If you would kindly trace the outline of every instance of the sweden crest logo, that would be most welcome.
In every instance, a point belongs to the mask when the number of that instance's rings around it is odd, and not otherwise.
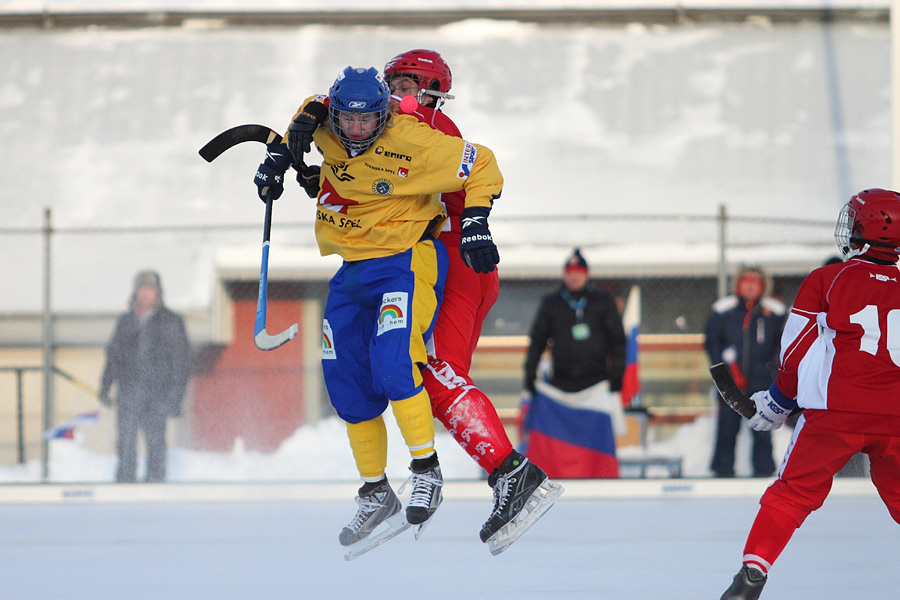
[[[392,183],[388,180],[383,178],[376,180],[373,184],[372,189],[373,193],[380,195],[388,195],[392,194],[394,188]]]

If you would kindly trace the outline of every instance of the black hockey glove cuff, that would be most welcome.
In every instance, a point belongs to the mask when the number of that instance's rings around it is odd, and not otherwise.
[[[479,273],[490,273],[495,269],[495,265],[499,263],[499,254],[488,227],[487,220],[490,210],[482,207],[470,207],[463,210],[460,217],[461,232],[460,245],[460,252],[463,259],[469,267]]]
[[[287,144],[293,157],[293,163],[298,164],[302,162],[304,154],[310,152],[314,133],[320,124],[324,123],[328,115],[328,110],[322,102],[313,101],[308,103],[294,119],[288,130]]]

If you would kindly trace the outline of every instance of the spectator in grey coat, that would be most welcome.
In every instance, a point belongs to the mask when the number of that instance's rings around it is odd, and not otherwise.
[[[155,271],[141,271],[136,277],[128,311],[119,317],[106,351],[106,362],[101,380],[99,399],[106,406],[114,405],[110,391],[115,383],[116,390],[117,452],[118,461],[116,482],[135,482],[137,470],[137,449],[138,431],[142,429],[147,449],[146,482],[163,482],[166,475],[166,427],[168,418],[180,415],[182,404],[190,373],[189,344],[182,318],[163,305],[160,277]]]

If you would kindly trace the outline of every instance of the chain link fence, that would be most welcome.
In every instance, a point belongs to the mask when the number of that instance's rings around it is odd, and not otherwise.
[[[18,463],[39,453],[46,459],[47,444],[40,434],[54,424],[98,407],[92,390],[99,381],[104,348],[116,318],[126,307],[135,272],[150,267],[161,272],[166,303],[186,318],[195,353],[199,356],[224,343],[211,331],[218,284],[223,283],[227,294],[246,288],[255,297],[261,247],[261,224],[198,224],[186,226],[96,227],[51,223],[49,212],[43,226],[0,229],[0,273],[9,290],[0,301],[0,463]],[[730,216],[723,210],[717,215],[496,215],[491,221],[501,252],[501,296],[484,326],[484,336],[526,337],[541,296],[559,287],[563,262],[574,247],[580,247],[589,261],[594,282],[624,300],[633,285],[641,287],[641,336],[681,336],[696,350],[711,303],[724,292],[739,262],[755,262],[770,270],[773,282],[772,293],[790,304],[805,274],[837,253],[832,237],[833,223],[826,221]],[[324,302],[330,263],[317,257],[311,223],[278,222],[277,215],[272,236],[270,290],[280,297],[300,296]],[[647,357],[645,389],[651,402],[669,392],[681,403],[686,394],[704,394],[694,372],[688,382],[658,372],[680,368],[669,359],[685,357],[677,352],[655,368],[662,354]],[[488,394],[513,402],[521,380],[519,355],[508,357],[499,370],[481,370],[482,384]],[[190,446],[188,422],[171,428],[175,442]],[[47,368],[68,376],[44,378]],[[111,451],[110,431],[101,449]]]

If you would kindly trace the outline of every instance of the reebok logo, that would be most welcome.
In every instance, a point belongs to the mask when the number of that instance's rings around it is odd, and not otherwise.
[[[492,241],[491,235],[479,234],[473,234],[461,237],[461,243],[469,243],[479,241]]]
[[[485,217],[481,216],[477,216],[475,217],[467,217],[461,221],[461,228],[464,229],[474,226],[482,226]]]
[[[257,171],[256,175],[256,179],[266,183],[268,182],[268,174]],[[274,174],[274,179],[275,183],[281,183],[284,177],[277,174]]]

